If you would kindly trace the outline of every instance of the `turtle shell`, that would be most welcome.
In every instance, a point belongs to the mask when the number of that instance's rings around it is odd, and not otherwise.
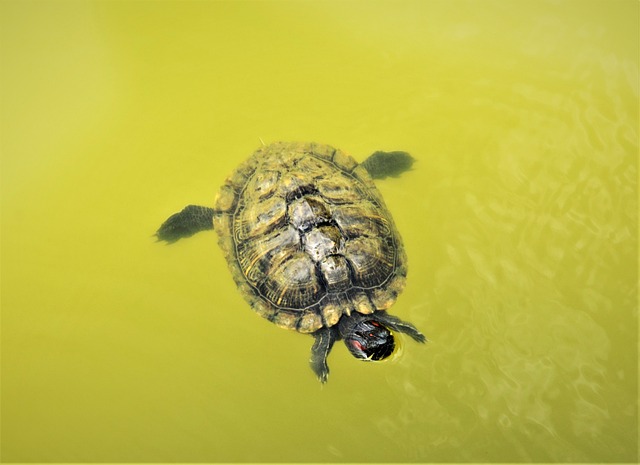
[[[391,307],[406,282],[406,258],[400,237],[379,192],[365,169],[350,156],[330,146],[318,144],[277,142],[260,148],[231,174],[222,187],[215,202],[214,228],[234,279],[242,294],[258,314],[282,327],[308,333],[337,324],[343,314],[350,315],[353,311],[368,314]]]

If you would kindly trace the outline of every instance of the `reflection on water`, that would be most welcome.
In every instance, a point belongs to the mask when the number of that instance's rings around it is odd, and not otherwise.
[[[296,2],[28,3],[13,1],[1,4],[3,38],[2,191],[3,457],[4,461],[385,462],[575,462],[637,461],[637,288],[638,6],[636,2],[464,2]],[[253,314],[236,290],[213,234],[203,233],[170,246],[154,243],[151,236],[162,220],[188,203],[209,204],[227,174],[261,144],[260,140],[312,140],[337,146],[361,160],[375,150],[407,150],[418,160],[409,173],[377,183],[405,241],[409,263],[408,286],[391,312],[416,324],[431,341],[423,347],[404,339],[401,356],[379,365],[356,362],[341,345],[331,352],[329,384],[321,388],[306,365],[312,338],[277,328]]]

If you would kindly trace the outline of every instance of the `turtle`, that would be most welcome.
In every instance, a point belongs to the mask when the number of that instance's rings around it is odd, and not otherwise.
[[[414,158],[404,151],[375,152],[360,164],[347,153],[328,145],[304,142],[275,142],[259,148],[227,178],[217,194],[213,208],[191,204],[167,219],[156,232],[157,240],[172,243],[201,231],[214,229],[232,276],[240,292],[256,313],[280,327],[312,335],[315,339],[311,349],[310,365],[320,382],[326,383],[329,373],[327,358],[335,342],[342,339],[350,353],[358,359],[374,362],[389,357],[395,350],[394,332],[404,333],[422,344],[427,339],[414,325],[386,312],[406,285],[407,259],[401,238],[380,193],[372,180],[398,175],[411,168]]]

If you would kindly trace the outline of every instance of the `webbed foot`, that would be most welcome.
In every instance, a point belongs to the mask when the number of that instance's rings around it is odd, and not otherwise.
[[[389,176],[396,177],[402,173],[410,169],[415,160],[411,155],[403,151],[394,151],[390,152],[376,151],[361,163],[373,179],[382,179]]]
[[[173,243],[180,239],[192,236],[196,233],[205,230],[213,229],[213,221],[214,209],[207,207],[193,205],[189,205],[179,212],[170,216],[160,227],[156,232],[156,236],[159,241],[165,241],[168,243]]]

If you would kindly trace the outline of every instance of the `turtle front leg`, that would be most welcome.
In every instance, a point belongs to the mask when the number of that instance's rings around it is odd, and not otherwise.
[[[416,341],[422,343],[426,342],[426,338],[413,324],[404,321],[397,317],[384,312],[377,312],[373,315],[378,322],[395,331],[407,334]]]
[[[157,240],[172,243],[180,239],[192,236],[196,233],[201,231],[213,229],[213,218],[215,210],[211,208],[202,206],[190,205],[179,212],[170,216],[160,227],[156,233]]]
[[[324,328],[313,333],[315,340],[311,350],[310,366],[318,378],[321,383],[326,383],[329,373],[329,369],[327,363],[327,357],[333,345],[338,338],[338,330],[334,327],[332,328]]]

